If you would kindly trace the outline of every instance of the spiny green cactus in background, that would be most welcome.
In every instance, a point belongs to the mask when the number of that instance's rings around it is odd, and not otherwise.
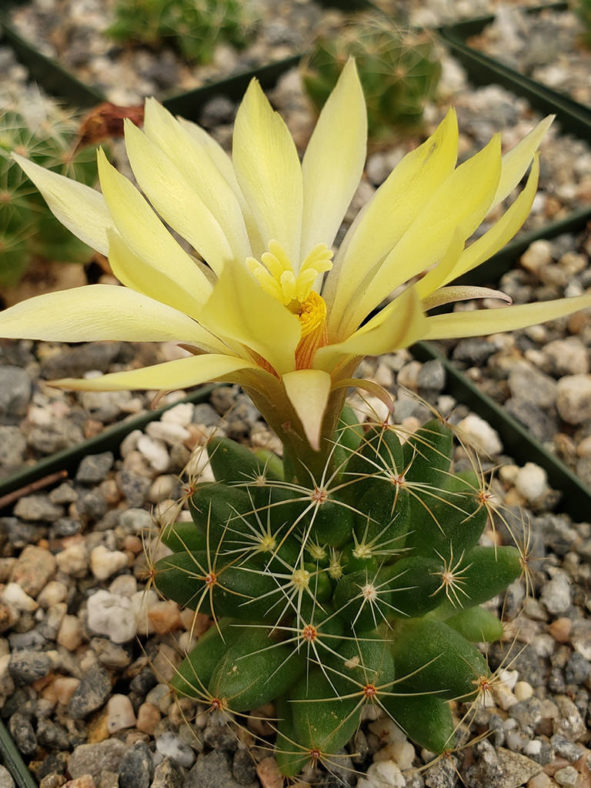
[[[294,776],[308,763],[332,763],[359,725],[364,705],[377,704],[417,743],[436,753],[454,747],[455,725],[449,705],[450,699],[475,699],[491,685],[487,663],[473,642],[499,639],[503,624],[483,603],[500,593],[523,572],[524,558],[516,546],[489,547],[478,544],[488,519],[490,492],[476,472],[453,472],[453,431],[435,418],[402,443],[395,428],[383,425],[359,426],[348,407],[343,412],[331,459],[322,478],[314,479],[302,466],[294,478],[284,479],[278,458],[268,452],[254,452],[226,438],[213,437],[206,448],[216,481],[193,484],[186,494],[193,520],[164,526],[161,538],[173,553],[156,562],[151,571],[158,591],[182,605],[211,615],[214,623],[182,661],[171,684],[177,695],[205,702],[211,709],[243,714],[273,701],[277,723],[276,757],[283,775]]]
[[[206,63],[211,62],[217,44],[223,41],[242,49],[247,43],[253,28],[245,9],[245,4],[239,0],[118,0],[115,9],[115,21],[106,31],[109,36],[118,42],[144,45],[155,49],[165,43],[170,43],[177,47],[182,56],[189,62]]]
[[[434,40],[430,33],[399,29],[385,18],[374,14],[357,17],[336,36],[320,36],[302,65],[303,85],[318,112],[325,103],[349,57],[354,56],[367,103],[369,139],[378,140],[390,137],[394,129],[415,127],[421,123],[425,102],[434,95],[442,71]]]
[[[577,14],[583,24],[584,30],[581,39],[585,47],[591,48],[591,0],[576,0],[575,9]]]
[[[17,152],[40,165],[93,186],[97,178],[96,150],[93,146],[75,150],[79,125],[74,116],[53,103],[33,97],[34,112],[30,104],[23,110],[17,102],[0,113],[0,286],[14,285],[18,281],[34,258],[65,262],[87,262],[93,254],[92,250],[72,235],[52,214],[38,191],[33,188],[21,169],[10,157],[11,152]]]

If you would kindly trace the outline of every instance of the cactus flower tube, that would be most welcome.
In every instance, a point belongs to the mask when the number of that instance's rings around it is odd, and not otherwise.
[[[208,134],[196,125],[175,118],[154,100],[146,101],[144,131],[126,122],[125,144],[138,189],[98,153],[101,192],[46,170],[15,154],[15,158],[37,186],[57,218],[80,239],[108,257],[113,271],[123,286],[95,285],[34,297],[0,314],[0,336],[75,342],[95,340],[179,341],[192,353],[186,358],[91,379],[53,381],[59,387],[88,390],[185,388],[211,380],[241,383],[282,440],[288,457],[296,457],[315,472],[323,467],[348,385],[361,358],[407,347],[418,340],[468,336],[520,328],[591,306],[591,295],[495,310],[427,316],[429,308],[455,300],[490,295],[491,291],[447,285],[494,254],[515,234],[527,216],[536,191],[539,168],[536,150],[552,119],[544,120],[514,148],[502,156],[499,135],[469,160],[457,166],[458,136],[456,116],[452,109],[429,139],[404,157],[354,221],[335,255],[331,246],[364,170],[367,131],[366,108],[354,61],[349,61],[322,111],[301,163],[286,124],[272,109],[256,80],[251,82],[236,116],[231,160]],[[488,212],[511,193],[530,169],[524,189],[491,228],[474,242],[469,240]]]

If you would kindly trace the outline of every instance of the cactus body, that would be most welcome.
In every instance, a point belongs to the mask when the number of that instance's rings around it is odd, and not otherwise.
[[[224,438],[211,440],[208,449],[217,482],[197,485],[189,504],[195,523],[178,523],[165,528],[162,539],[174,552],[156,563],[153,577],[159,590],[181,604],[212,614],[216,622],[182,662],[172,686],[180,695],[210,700],[215,707],[243,713],[270,701],[275,705],[278,762],[284,775],[295,776],[308,762],[331,761],[359,726],[364,705],[375,703],[387,711],[416,742],[436,752],[453,746],[454,728],[448,700],[473,698],[490,678],[486,662],[473,642],[496,639],[503,627],[491,611],[477,606],[501,592],[522,571],[519,551],[511,547],[490,548],[477,545],[487,519],[480,495],[481,483],[476,474],[453,472],[453,435],[449,427],[434,419],[402,444],[394,429],[379,424],[361,431],[345,413],[336,436],[330,482],[316,484],[302,468],[301,481],[284,482],[278,464]]]

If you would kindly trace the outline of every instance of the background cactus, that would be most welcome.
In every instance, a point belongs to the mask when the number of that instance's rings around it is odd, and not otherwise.
[[[239,0],[118,0],[115,9],[115,21],[106,31],[109,36],[119,42],[157,47],[165,43],[172,43],[189,62],[206,63],[211,61],[217,44],[224,41],[238,48],[244,47],[248,41],[252,26],[246,13],[244,3]]]
[[[226,438],[211,438],[207,448],[216,481],[192,485],[187,494],[193,521],[165,526],[161,538],[173,553],[157,561],[152,570],[156,588],[180,604],[211,615],[215,623],[182,661],[171,684],[178,695],[206,702],[210,709],[244,713],[273,701],[277,720],[276,758],[284,775],[295,776],[306,764],[331,763],[356,730],[365,704],[378,704],[420,745],[438,753],[454,746],[455,727],[448,700],[475,698],[491,685],[487,663],[473,642],[498,639],[503,627],[495,615],[480,605],[498,594],[522,572],[523,557],[517,548],[478,545],[488,518],[489,490],[475,471],[453,472],[453,431],[435,418],[402,443],[395,429],[381,424],[362,429],[345,408],[330,463],[321,479],[312,479],[303,467],[297,480],[283,480],[276,456],[254,452]]]
[[[425,102],[434,95],[442,71],[434,39],[430,33],[399,29],[382,16],[365,14],[357,17],[336,36],[320,36],[316,41],[309,56],[305,59],[302,69],[304,87],[317,110],[321,110],[348,58],[354,55],[367,103],[370,139],[381,139],[392,134],[393,128],[414,127],[421,123]]]
[[[588,48],[591,48],[591,0],[577,0],[575,6],[575,10],[581,21],[584,29],[581,38],[582,43]]]
[[[13,151],[40,165],[92,186],[97,179],[96,152],[94,146],[76,150],[78,135],[78,121],[74,115],[65,111],[53,102],[43,99],[37,94],[28,94],[21,100],[15,101],[0,113],[0,287],[15,284],[35,257],[54,261],[85,262],[91,258],[93,251],[77,239],[54,218],[42,197],[10,156]]]

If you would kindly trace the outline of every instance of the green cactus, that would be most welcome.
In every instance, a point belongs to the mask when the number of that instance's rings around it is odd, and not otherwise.
[[[452,428],[434,418],[402,444],[395,429],[381,424],[359,428],[347,407],[342,416],[330,464],[321,480],[314,480],[302,466],[296,480],[283,481],[278,463],[225,438],[212,437],[207,448],[216,482],[194,484],[189,491],[193,520],[166,526],[161,538],[173,553],[155,563],[152,574],[158,591],[180,603],[213,616],[214,623],[180,665],[171,685],[178,695],[204,701],[212,709],[245,713],[272,701],[277,719],[276,757],[283,775],[294,776],[308,763],[330,762],[357,730],[365,704],[379,704],[418,744],[437,752],[453,747],[455,727],[448,701],[475,699],[492,682],[486,662],[474,642],[497,639],[503,632],[500,620],[480,604],[497,595],[522,572],[522,555],[516,547],[488,547],[477,544],[487,522],[487,490],[476,473],[454,473]]]
[[[335,85],[338,77],[349,57],[354,56],[367,103],[369,136],[370,140],[379,141],[386,139],[396,130],[414,128],[421,124],[425,102],[434,95],[442,71],[434,39],[430,33],[399,29],[382,16],[365,14],[357,18],[338,35],[320,36],[302,65],[303,84],[308,95],[317,110],[321,109]]]
[[[11,152],[17,153],[40,165],[92,186],[97,178],[96,149],[88,147],[75,151],[78,129],[77,119],[52,102],[39,102],[35,103],[38,112],[24,111],[16,104],[0,113],[0,287],[16,284],[34,258],[68,262],[87,262],[93,254],[92,250],[77,239],[55,219],[38,191],[32,187],[21,169],[11,158]]]
[[[105,33],[118,42],[140,45],[157,48],[166,42],[174,45],[188,62],[209,63],[213,58],[216,45],[224,41],[239,49],[246,45],[254,29],[243,3],[238,0],[118,0],[115,9],[115,20]]]
[[[576,12],[583,25],[583,32],[581,38],[583,45],[588,48],[591,48],[591,0],[577,0],[575,7]]]

